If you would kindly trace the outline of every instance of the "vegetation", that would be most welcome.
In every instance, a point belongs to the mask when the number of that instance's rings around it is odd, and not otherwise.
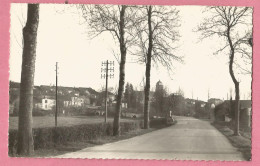
[[[93,124],[87,124],[68,126],[63,126],[44,128],[37,128],[33,129],[34,137],[34,146],[35,150],[40,149],[52,148],[52,147],[60,145],[64,145],[69,142],[77,142],[77,141],[81,142],[93,140],[104,137],[104,136],[108,136],[113,134],[113,130],[112,123],[97,123]],[[142,126],[142,122],[140,121],[132,121],[130,122],[124,122],[120,123],[120,127],[122,132],[128,132],[128,131],[140,129]],[[9,154],[14,154],[16,153],[17,143],[17,130],[9,130]],[[19,153],[18,153],[18,155],[24,155]]]
[[[241,135],[242,136],[234,136],[234,131],[230,128],[234,128],[231,126],[230,127],[230,123],[216,122],[212,124],[222,133],[227,137],[233,146],[237,147],[240,152],[242,152],[243,155],[246,160],[250,161],[251,159],[251,139],[251,133],[245,133],[242,131],[240,131]]]
[[[58,126],[70,126],[88,124],[100,123],[104,122],[104,117],[102,116],[67,116],[63,117],[59,116],[58,119],[59,123]],[[32,127],[35,128],[47,128],[54,127],[54,116],[40,116],[36,117],[33,117],[33,122]],[[18,128],[18,117],[10,117],[9,122],[9,129],[13,129],[17,130]],[[135,119],[121,119],[121,122],[129,122],[136,121]],[[113,118],[108,118],[108,122],[112,122],[113,120]]]
[[[171,8],[163,6],[143,6],[137,7],[138,19],[134,21],[136,25],[136,31],[138,38],[137,47],[139,51],[132,52],[132,54],[139,56],[139,62],[145,63],[146,67],[145,74],[145,87],[144,92],[145,96],[144,105],[144,127],[149,129],[150,93],[150,80],[151,74],[152,60],[156,64],[160,63],[164,66],[169,70],[171,70],[172,64],[172,60],[182,61],[181,56],[176,56],[174,53],[176,46],[174,46],[175,42],[177,41],[179,36],[178,32],[176,28],[180,26],[179,23],[179,17],[178,13],[179,11],[175,8]]]
[[[235,120],[236,125],[234,134],[239,136],[239,104],[240,96],[239,81],[234,70],[234,64],[237,59],[238,55],[242,55],[244,57],[246,50],[241,45],[246,42],[246,43],[250,43],[251,39],[252,29],[252,20],[247,19],[252,17],[252,12],[251,8],[247,7],[233,7],[219,6],[217,7],[209,7],[208,12],[210,13],[210,17],[204,20],[199,26],[197,30],[201,33],[202,39],[214,36],[224,39],[225,43],[224,47],[220,48],[216,53],[221,52],[227,48],[229,49],[229,73],[234,84],[235,88]],[[240,30],[243,29],[243,31]],[[245,55],[251,55],[250,54]]]
[[[129,108],[133,108],[136,109],[137,107],[137,98],[136,91],[134,89],[132,84],[131,83],[127,83],[125,87],[125,89],[124,98],[127,104],[128,109]]]
[[[39,124],[33,128],[34,138],[34,148],[40,156],[56,155],[63,152],[67,152],[81,149],[86,147],[105,143],[112,142],[142,134],[153,131],[160,128],[167,126],[165,118],[151,120],[150,125],[153,129],[144,131],[142,130],[143,126],[143,122],[139,120],[124,120],[120,123],[120,127],[122,134],[120,137],[112,137],[113,133],[113,124],[110,118],[108,123],[102,123],[100,118],[98,119],[92,117],[87,119],[83,117],[76,117],[74,118],[63,118],[59,119],[59,126],[55,128],[54,125],[54,118],[52,118],[52,124],[50,127],[50,122],[43,124]],[[17,128],[12,124],[9,130],[9,156],[17,156],[16,151],[17,145]],[[37,120],[38,124],[41,121]],[[17,155],[22,156],[24,155]],[[32,156],[32,154],[29,155]]]
[[[80,116],[71,118],[59,117],[59,126],[54,128],[54,110],[45,111],[41,110],[41,101],[34,105],[34,100],[41,100],[40,96],[45,96],[45,94],[41,94],[41,88],[50,96],[54,96],[54,91],[47,86],[43,87],[34,87],[34,75],[36,54],[37,38],[37,33],[39,21],[39,4],[28,4],[27,21],[26,25],[23,30],[23,41],[24,43],[21,79],[21,83],[14,91],[10,91],[10,99],[9,104],[12,105],[13,115],[19,115],[19,119],[12,117],[10,118],[9,141],[9,152],[11,155],[28,156],[32,155],[35,149],[41,149],[52,148],[58,146],[64,146],[69,143],[74,142],[88,142],[112,136],[118,136],[123,133],[135,130],[146,129],[150,127],[166,126],[167,120],[170,111],[175,115],[194,116],[199,118],[204,117],[208,117],[207,110],[204,102],[191,99],[185,99],[183,91],[170,95],[160,81],[158,82],[153,97],[151,94],[151,68],[160,64],[165,66],[168,72],[172,70],[174,61],[182,62],[182,57],[175,54],[176,46],[179,37],[178,28],[180,27],[179,12],[177,8],[162,6],[138,6],[116,5],[77,5],[81,11],[82,15],[89,27],[89,37],[94,38],[105,33],[109,33],[114,40],[120,53],[120,57],[117,58],[119,65],[119,80],[115,100],[113,93],[109,103],[110,105],[108,113],[114,119],[109,119],[107,123],[101,123],[104,117],[83,117],[78,115],[94,115],[98,112],[91,112],[86,106],[94,106],[93,110],[101,107],[94,107],[98,104],[102,105],[104,98],[104,93],[99,94],[92,89],[74,88],[70,91],[68,90],[62,91],[67,87],[60,87],[60,91],[56,92],[56,97],[60,92],[60,97],[65,99],[52,100],[50,108],[55,105],[60,107],[58,111],[60,115],[75,115]],[[211,12],[210,17],[200,24],[197,31],[201,32],[202,39],[214,36],[224,39],[225,45],[215,53],[219,53],[228,48],[229,64],[229,73],[234,84],[235,88],[235,104],[229,107],[234,107],[235,111],[234,117],[236,122],[234,133],[236,136],[240,136],[239,123],[239,109],[240,93],[239,80],[233,67],[236,65],[242,70],[250,74],[250,70],[242,68],[238,61],[240,54],[243,60],[250,64],[252,57],[252,35],[251,22],[248,22],[246,18],[252,16],[252,10],[248,7],[209,7],[207,12]],[[125,84],[125,73],[128,53],[137,56],[137,61],[145,64],[145,79],[144,96],[140,96],[134,89],[131,83]],[[120,119],[122,115],[122,103],[127,102],[129,112],[144,112],[144,120],[126,120]],[[75,96],[82,96],[79,102],[74,102]],[[50,109],[48,103],[46,98],[45,108]],[[237,30],[246,27],[245,33]],[[151,112],[157,117],[151,118]],[[39,96],[33,96],[34,92]],[[98,114],[102,115],[102,109]],[[48,114],[50,117],[43,117]],[[73,102],[69,98],[73,97]],[[35,124],[33,119],[37,119]],[[113,105],[113,101],[117,102]],[[234,139],[235,144],[238,144]]]
[[[119,62],[120,66],[119,82],[118,87],[117,100],[114,117],[114,124],[113,135],[120,135],[120,124],[119,126],[120,121],[121,107],[124,89],[125,79],[125,65],[126,61],[127,49],[131,44],[131,42],[135,42],[133,40],[131,29],[133,28],[132,21],[135,14],[134,12],[130,11],[130,7],[125,5],[80,5],[81,11],[82,9],[83,16],[89,25],[91,29],[91,34],[95,37],[105,32],[110,32],[113,37],[118,44],[118,47],[120,51],[120,58]]]

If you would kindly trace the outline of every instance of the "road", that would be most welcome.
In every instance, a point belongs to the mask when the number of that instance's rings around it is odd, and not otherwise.
[[[75,152],[55,157],[64,158],[92,158],[115,159],[158,159],[181,160],[244,160],[241,153],[231,145],[227,138],[212,126],[211,126],[209,121],[200,120],[189,117],[176,117],[178,122],[176,125],[139,136],[117,142],[88,148]]]

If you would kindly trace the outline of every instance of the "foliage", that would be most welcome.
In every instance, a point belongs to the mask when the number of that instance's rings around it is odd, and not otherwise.
[[[169,117],[164,117],[162,118],[152,118],[150,121],[150,127],[153,128],[158,128],[170,125],[173,125],[177,123],[177,121],[173,119],[171,120],[173,120],[171,124],[168,124],[167,122],[167,118],[171,118]]]
[[[166,111],[164,107],[165,105],[165,98],[167,94],[167,93],[163,85],[162,85],[161,81],[158,81],[156,85],[156,87],[153,98],[154,98],[153,105],[153,106],[156,110],[156,113],[161,115],[166,113],[164,112]]]
[[[127,83],[125,87],[125,89],[124,98],[127,103],[127,107],[130,108],[137,108],[137,95],[134,89],[132,84],[131,83]]]
[[[185,115],[183,111],[185,110],[185,100],[183,96],[179,95],[174,95],[173,98],[173,114],[176,115]]]
[[[206,104],[205,103],[198,101],[196,102],[195,103],[195,115],[193,115],[197,118],[209,118],[209,112],[206,108]],[[205,104],[203,107],[202,108],[202,104]]]
[[[46,110],[38,109],[34,109],[32,113],[33,116],[41,116],[54,115],[54,111],[52,110]]]
[[[166,125],[166,118],[158,118],[156,119],[151,119],[150,122],[150,127],[158,127]]]
[[[33,129],[34,141],[34,146],[35,150],[37,149],[41,149],[53,147],[56,145],[64,145],[69,142],[87,141],[92,140],[109,135],[112,135],[112,132],[113,128],[111,123],[98,123],[96,124],[88,124],[73,126],[64,127],[50,128],[39,128]],[[121,132],[128,132],[128,131],[140,129],[143,126],[142,121],[134,121],[132,122],[121,122],[120,124]],[[16,152],[17,140],[17,130],[9,130],[9,154],[15,154]]]

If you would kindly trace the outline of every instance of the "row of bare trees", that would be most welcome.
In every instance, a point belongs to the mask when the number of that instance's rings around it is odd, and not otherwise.
[[[150,82],[150,76],[152,61],[161,63],[170,69],[172,59],[181,61],[181,58],[173,54],[174,47],[173,44],[178,39],[178,34],[175,28],[179,26],[178,11],[174,8],[159,6],[137,6],[115,5],[78,5],[83,17],[89,25],[91,37],[95,37],[103,33],[108,32],[112,35],[118,46],[120,53],[120,66],[119,83],[117,97],[117,101],[113,125],[113,135],[120,135],[120,123],[121,105],[123,96],[125,80],[125,66],[128,52],[133,55],[136,55],[141,62],[146,64],[146,78],[145,95],[144,114],[145,128],[149,128],[149,104]],[[21,94],[19,118],[18,154],[30,154],[33,150],[32,127],[32,100],[36,50],[36,45],[37,29],[39,21],[39,4],[28,4],[28,14],[27,23],[24,29],[24,47],[21,86]]]
[[[171,69],[173,60],[182,62],[182,57],[174,54],[179,36],[178,32],[179,22],[179,12],[175,7],[157,6],[137,6],[115,5],[78,5],[83,17],[86,21],[90,29],[90,36],[95,37],[107,32],[111,34],[118,46],[120,52],[119,67],[120,70],[117,100],[113,126],[113,135],[120,135],[120,123],[121,105],[123,96],[125,80],[125,67],[128,54],[137,56],[137,61],[145,64],[146,68],[145,74],[146,76],[145,89],[144,118],[144,127],[149,129],[149,100],[151,71],[151,67],[159,63],[166,67],[167,69]],[[36,51],[37,31],[39,20],[39,4],[28,4],[27,23],[23,30],[23,38],[24,42],[21,80],[20,97],[18,143],[18,154],[26,155],[33,153],[32,118],[32,104]],[[217,35],[226,39],[227,44],[223,49],[229,47],[230,53],[230,63],[229,68],[230,74],[235,86],[236,92],[237,113],[236,118],[237,125],[236,134],[239,134],[238,120],[239,92],[239,83],[236,78],[233,69],[234,58],[240,47],[240,52],[244,50],[242,45],[250,32],[241,37],[235,30],[237,26],[246,24],[245,18],[251,14],[251,8],[225,7],[210,7],[209,10],[214,12],[209,20],[207,20],[199,26],[198,31],[202,32],[203,38]]]
[[[120,68],[119,83],[116,108],[115,112],[113,128],[113,135],[118,135],[120,130],[119,126],[121,110],[120,104],[121,105],[124,89],[125,77],[125,66],[128,53],[129,54],[136,56],[136,61],[146,64],[146,73],[145,71],[146,79],[145,91],[144,114],[144,128],[149,128],[149,104],[150,82],[152,61],[156,63],[160,63],[171,70],[172,60],[182,61],[182,57],[172,54],[176,47],[174,44],[178,39],[179,35],[177,29],[179,26],[179,19],[178,10],[172,7],[158,6],[133,6],[117,5],[119,6],[111,5],[79,5],[80,8],[86,21],[91,29],[89,34],[94,37],[106,32],[110,32],[118,44],[118,47],[120,51]]]

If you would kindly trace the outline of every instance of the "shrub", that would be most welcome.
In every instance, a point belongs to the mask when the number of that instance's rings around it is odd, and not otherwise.
[[[166,126],[166,118],[158,118],[154,119],[151,119],[150,122],[150,127],[155,128],[159,127]]]
[[[69,142],[79,142],[77,141],[85,142],[93,140],[99,138],[112,135],[113,126],[112,123],[99,123],[95,124],[88,124],[72,126],[65,127],[65,126],[61,127],[43,128],[39,128],[33,129],[34,139],[34,148],[35,150],[40,149],[50,148],[55,146],[56,145],[64,145]],[[141,122],[143,121],[135,121],[131,122],[122,122],[120,123],[120,127],[121,133],[122,133],[142,128],[143,123]],[[9,154],[14,154],[16,153],[17,143],[17,135],[18,131],[16,130],[9,130]]]
[[[35,109],[34,109],[32,113],[33,116],[41,116],[54,115],[54,111],[50,110]]]

